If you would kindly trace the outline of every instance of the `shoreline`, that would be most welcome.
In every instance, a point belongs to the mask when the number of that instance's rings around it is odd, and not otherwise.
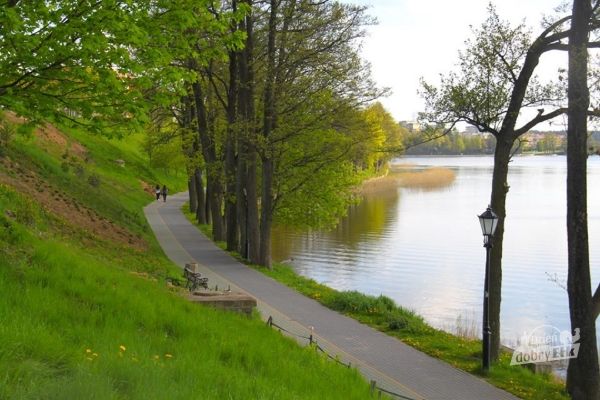
[[[499,362],[494,364],[488,376],[481,375],[481,340],[462,338],[451,333],[435,328],[424,321],[423,317],[398,305],[392,300],[384,296],[369,296],[356,291],[339,291],[302,276],[295,272],[291,266],[280,263],[273,263],[273,270],[250,264],[234,252],[227,252],[245,265],[260,272],[333,310],[350,317],[387,335],[393,337],[414,348],[488,382],[523,399],[567,399],[564,383],[546,374],[535,374],[526,368],[510,366],[511,354],[502,352]],[[211,240],[210,225],[198,225],[188,210],[186,203],[181,210],[188,219]],[[224,242],[214,242],[217,246],[226,251]]]

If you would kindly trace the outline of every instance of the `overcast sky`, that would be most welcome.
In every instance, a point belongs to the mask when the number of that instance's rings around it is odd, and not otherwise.
[[[370,6],[369,14],[377,18],[380,24],[369,28],[369,35],[364,42],[363,56],[372,64],[373,76],[378,84],[392,89],[393,94],[381,101],[397,120],[414,120],[424,106],[417,92],[420,76],[431,82],[436,82],[440,73],[447,73],[453,69],[457,61],[458,50],[462,48],[465,40],[470,36],[470,25],[477,27],[485,20],[488,0],[346,0],[352,3]],[[501,18],[519,23],[524,20],[532,28],[534,36],[540,32],[540,22],[543,15],[551,15],[561,0],[503,0],[494,2]],[[548,77],[556,73],[558,67],[556,60],[542,60],[543,71],[540,75]]]

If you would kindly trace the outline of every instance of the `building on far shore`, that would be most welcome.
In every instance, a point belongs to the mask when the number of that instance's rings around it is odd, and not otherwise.
[[[419,122],[415,121],[400,121],[399,124],[400,126],[405,128],[410,132],[420,132],[421,130],[421,125]]]

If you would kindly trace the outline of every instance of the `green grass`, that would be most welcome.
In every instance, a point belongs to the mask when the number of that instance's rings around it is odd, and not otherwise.
[[[39,147],[35,139],[16,139],[7,156],[19,162],[21,168],[34,171],[66,194],[115,222],[140,234],[148,243],[148,248],[142,251],[98,237],[58,217],[15,189],[0,183],[0,399],[363,399],[369,397],[369,386],[356,371],[339,366],[308,348],[302,348],[257,319],[210,309],[188,302],[181,291],[166,284],[165,277],[181,275],[180,270],[167,259],[153,238],[140,210],[152,198],[141,190],[138,179],[166,184],[175,190],[183,188],[183,177],[147,169],[141,154],[134,152],[135,142],[113,142],[72,132],[72,136],[88,147],[91,161],[84,162],[85,174],[96,173],[101,185],[95,189],[69,169],[61,168],[62,158],[56,149]],[[114,164],[116,158],[127,160],[125,169]]]
[[[16,137],[12,150],[14,155],[24,167],[35,171],[50,184],[59,189],[64,190],[71,196],[110,220],[120,224],[137,233],[149,237],[149,231],[140,205],[148,202],[152,198],[142,190],[142,181],[151,185],[166,184],[173,193],[183,190],[186,184],[183,174],[176,174],[151,169],[141,153],[132,150],[136,147],[139,140],[135,135],[122,140],[110,140],[75,130],[69,130],[69,137],[85,146],[87,153],[83,159],[76,157],[72,151],[67,151],[50,143],[41,144],[42,140],[34,136],[29,138]],[[91,176],[97,177],[98,185],[93,187],[89,182]],[[123,168],[114,161],[118,159],[126,161]]]
[[[250,266],[330,308],[399,339],[415,348],[465,371],[484,378],[494,385],[514,394],[523,399],[534,400],[565,400],[569,398],[566,392],[564,385],[551,376],[542,374],[534,374],[526,368],[510,365],[511,355],[507,353],[502,354],[499,361],[492,366],[487,376],[483,376],[481,370],[481,341],[462,338],[432,327],[425,322],[423,318],[412,311],[399,306],[391,299],[385,296],[370,296],[354,291],[339,291],[297,274],[290,266],[279,263],[273,263],[273,270],[254,265]],[[210,225],[198,225],[203,232],[210,238]],[[188,219],[194,223],[194,216],[187,211],[187,205],[184,205],[183,210]],[[217,243],[221,248],[225,248],[225,243]],[[241,262],[245,261],[238,255],[233,253]]]

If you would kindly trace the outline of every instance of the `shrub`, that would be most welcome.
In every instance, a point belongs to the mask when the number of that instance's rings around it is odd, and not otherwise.
[[[391,330],[400,330],[404,329],[408,327],[410,323],[407,317],[403,315],[395,313],[390,313],[388,317],[387,324],[388,322],[388,328]]]
[[[96,188],[100,186],[101,182],[100,178],[97,174],[93,174],[88,177],[88,182],[91,186],[96,187]]]
[[[85,171],[82,165],[78,163],[75,163],[73,169],[74,167],[74,172],[77,177],[81,178],[84,176],[85,172]]]
[[[341,312],[349,312],[371,314],[384,314],[395,309],[396,306],[393,300],[385,296],[374,297],[355,291],[336,292],[331,298],[329,306],[334,309]]]
[[[6,185],[0,184],[0,195],[7,204],[11,204],[11,210],[6,209],[4,213],[12,219],[16,220],[18,223],[29,226],[33,226],[41,218],[39,206],[29,198],[18,193]],[[0,203],[0,211],[4,208],[6,204]]]
[[[61,163],[61,169],[64,171],[62,172],[68,173],[70,166],[68,162],[64,161],[62,162]]]
[[[0,115],[0,155],[4,155],[6,150],[16,131],[14,126],[10,122],[6,121],[2,115]]]

